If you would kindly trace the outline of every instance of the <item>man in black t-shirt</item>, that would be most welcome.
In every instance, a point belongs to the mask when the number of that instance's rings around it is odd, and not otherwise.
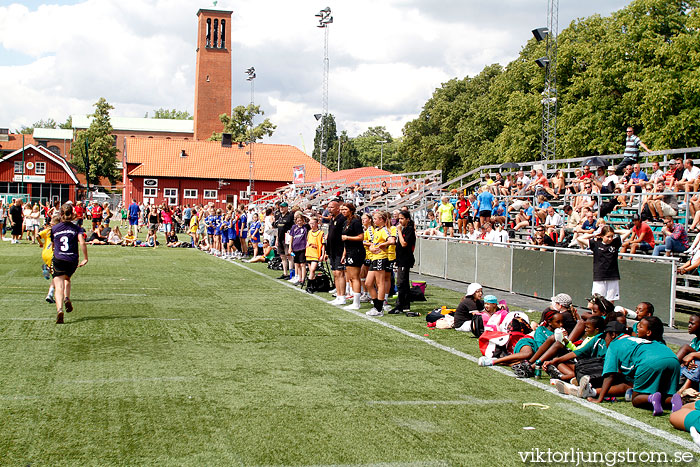
[[[286,202],[282,202],[280,205],[280,210],[275,219],[275,227],[277,227],[277,251],[281,258],[283,269],[283,274],[278,279],[284,280],[289,279],[289,268],[292,267],[292,262],[290,254],[290,247],[286,241],[286,236],[293,224],[293,217]]]
[[[328,204],[328,209],[331,216],[326,243],[326,255],[330,262],[330,266],[333,273],[336,290],[336,298],[329,303],[336,305],[344,305],[346,301],[345,296],[346,281],[345,280],[345,266],[342,262],[342,258],[344,247],[344,243],[342,240],[342,233],[346,218],[340,212],[341,203],[335,199]]]
[[[11,243],[19,243],[22,235],[23,217],[22,200],[18,198],[14,200],[14,204],[9,208],[8,212],[9,224],[11,227],[11,233],[12,239]]]

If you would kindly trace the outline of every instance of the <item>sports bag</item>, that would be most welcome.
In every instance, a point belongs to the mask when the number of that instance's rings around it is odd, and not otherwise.
[[[579,360],[575,365],[575,372],[577,380],[580,381],[583,376],[590,376],[590,382],[593,387],[601,387],[603,380],[602,374],[604,363],[604,357],[595,357]]]

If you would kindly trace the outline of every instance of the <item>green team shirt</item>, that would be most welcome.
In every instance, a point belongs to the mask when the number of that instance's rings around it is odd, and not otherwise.
[[[445,204],[441,203],[437,210],[440,218],[440,222],[446,223],[453,222],[453,213],[454,209],[453,205],[449,203]]]
[[[553,335],[553,331],[549,330],[545,325],[540,325],[536,330],[534,336],[534,340],[538,348],[544,343],[549,336]]]
[[[640,346],[652,344],[648,340],[626,335],[620,335],[610,345],[606,352],[603,371],[604,376],[611,373],[621,373],[629,379],[633,379],[635,368],[638,363],[637,353]]]
[[[696,337],[691,341],[690,346],[696,351],[700,351],[700,337]]]
[[[606,353],[607,349],[604,339],[604,335],[605,334],[601,333],[587,340],[587,342],[577,349],[573,351],[577,358],[587,358],[604,357]]]

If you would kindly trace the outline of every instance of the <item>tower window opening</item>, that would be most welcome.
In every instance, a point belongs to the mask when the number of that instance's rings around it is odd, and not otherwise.
[[[214,19],[214,40],[213,45],[214,47],[218,47],[218,23],[218,19]]]
[[[210,47],[211,45],[211,19],[207,19],[206,26],[206,47]]]
[[[225,48],[225,30],[226,20],[222,19],[221,22],[221,41],[220,46],[221,48]]]

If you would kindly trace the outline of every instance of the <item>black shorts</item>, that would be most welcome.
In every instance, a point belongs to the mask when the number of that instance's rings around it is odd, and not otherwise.
[[[353,267],[360,268],[364,264],[365,260],[365,253],[364,249],[361,250],[348,252],[346,251],[345,265],[348,267]]]
[[[51,271],[53,277],[64,276],[71,277],[77,269],[78,263],[76,262],[66,261],[54,258],[52,262]]]
[[[341,262],[342,256],[329,256],[331,270],[336,271],[340,271],[345,270],[345,266],[346,265]]]
[[[370,268],[371,271],[386,271],[390,270],[389,267],[389,263],[388,259],[384,258],[385,259],[378,259],[372,260]]]
[[[454,226],[454,222],[442,222],[442,224],[443,228],[447,229],[448,228],[453,228]]]
[[[480,211],[479,214],[480,217],[491,217],[492,213],[492,211],[488,210],[483,210],[485,211]]]
[[[393,271],[394,267],[396,263],[396,260],[394,259],[392,260],[388,260],[388,266],[387,271]]]
[[[369,260],[371,259],[365,258],[364,263],[364,265],[368,267],[369,269],[371,266],[371,262],[373,261]]]
[[[292,252],[294,253],[294,258],[293,262],[296,264],[302,264],[306,263],[305,249]]]

